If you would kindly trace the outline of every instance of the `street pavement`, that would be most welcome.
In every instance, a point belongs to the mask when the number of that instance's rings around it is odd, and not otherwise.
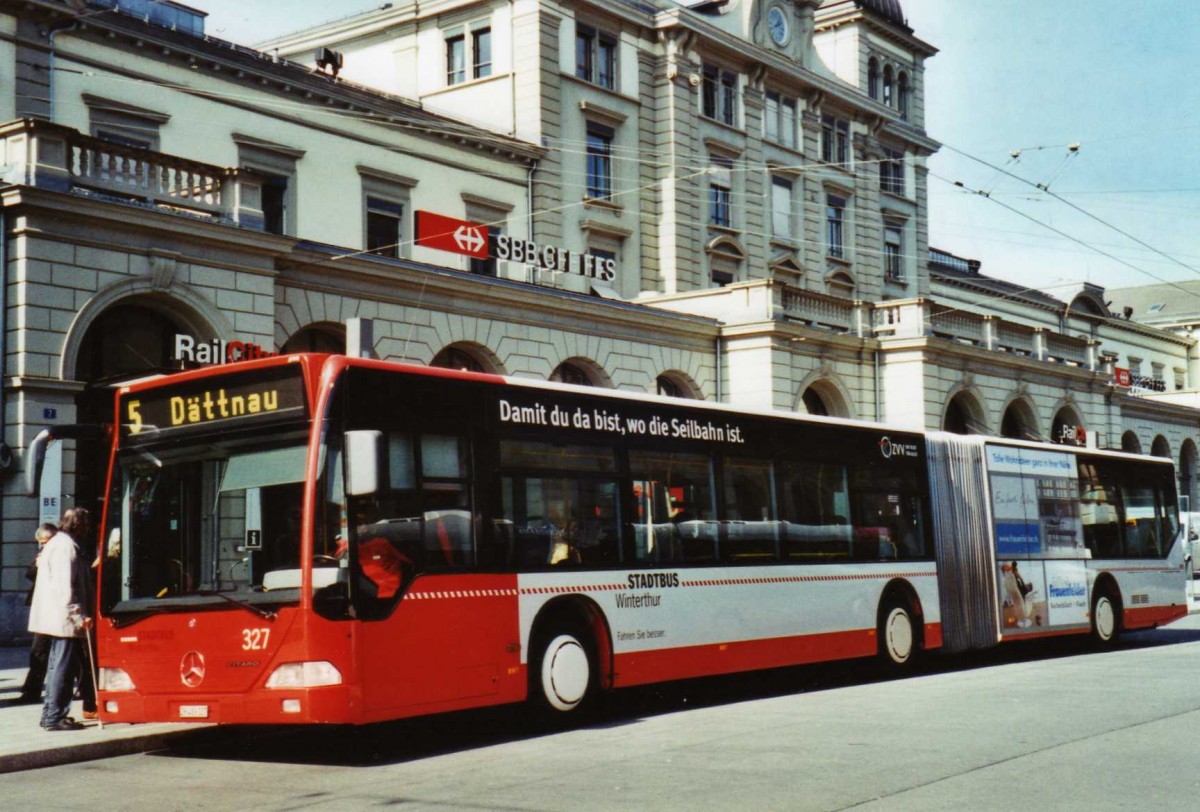
[[[49,732],[41,729],[39,723],[42,706],[38,704],[15,704],[28,668],[28,646],[5,647],[0,646],[0,774],[151,751],[182,743],[183,739],[219,735],[214,725],[169,723],[143,724],[100,723],[96,721],[83,721],[83,730]],[[1192,600],[1191,616],[1176,623],[1191,628],[1200,627],[1200,601]],[[73,703],[70,715],[82,722],[82,704],[78,700]]]

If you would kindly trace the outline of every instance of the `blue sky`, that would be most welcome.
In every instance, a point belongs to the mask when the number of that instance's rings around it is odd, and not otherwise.
[[[1200,103],[1200,58],[1192,39],[1200,27],[1200,1],[1174,0],[900,0],[916,35],[940,50],[926,65],[926,130],[946,147],[929,162],[930,244],[983,262],[983,272],[1057,295],[1084,280],[1112,288],[1200,278]],[[370,3],[335,5],[323,0],[184,0],[210,14],[206,28],[211,35],[247,44],[379,5]]]

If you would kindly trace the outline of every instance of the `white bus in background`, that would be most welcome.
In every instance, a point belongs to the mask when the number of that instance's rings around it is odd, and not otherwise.
[[[1200,587],[1197,583],[1198,576],[1195,559],[1200,550],[1200,512],[1189,512],[1188,496],[1180,496],[1180,503],[1181,509],[1180,518],[1184,533],[1184,550],[1188,568],[1187,592],[1190,604],[1200,599]]]

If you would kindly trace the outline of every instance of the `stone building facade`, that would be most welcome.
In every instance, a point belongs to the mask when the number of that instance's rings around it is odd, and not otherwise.
[[[176,3],[0,1],[0,231],[3,235],[3,443],[0,639],[19,637],[34,526],[71,505],[102,506],[104,446],[84,439],[65,441],[30,495],[22,452],[44,425],[105,422],[119,382],[210,361],[195,348],[255,347],[267,352],[357,348],[382,358],[891,423],[899,426],[1085,442],[1170,456],[1180,464],[1182,490],[1196,488],[1196,340],[1112,314],[1100,289],[1085,286],[1067,301],[1024,290],[980,273],[979,264],[929,249],[925,159],[939,147],[925,130],[924,62],[937,52],[909,29],[897,0],[638,0],[445,0],[395,3],[252,49],[204,36],[204,16]],[[449,252],[420,239],[429,214],[461,220],[488,233],[491,259]],[[1133,358],[1171,391],[1148,393],[1121,383]]]

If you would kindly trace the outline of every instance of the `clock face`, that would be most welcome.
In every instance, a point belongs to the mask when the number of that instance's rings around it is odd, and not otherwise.
[[[783,45],[788,40],[789,32],[788,21],[782,9],[778,6],[773,6],[769,9],[768,16],[768,25],[771,38],[778,45]]]

